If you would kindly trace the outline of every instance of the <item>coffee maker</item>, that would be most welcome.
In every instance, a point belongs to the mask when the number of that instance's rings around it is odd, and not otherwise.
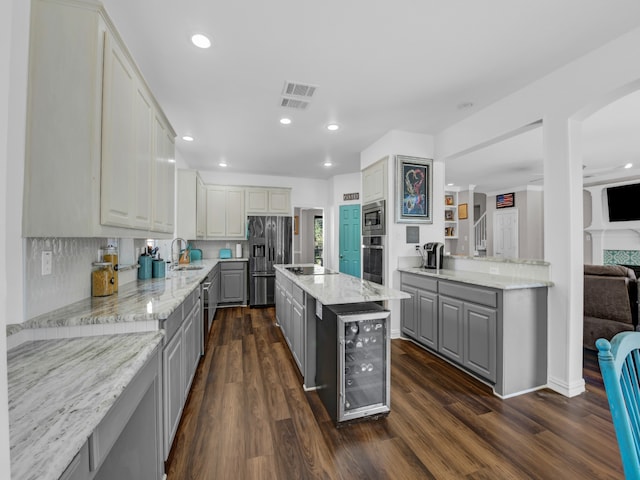
[[[443,256],[444,244],[439,242],[432,242],[426,243],[423,247],[424,253],[423,257],[424,261],[424,268],[431,269],[441,269],[443,266]]]

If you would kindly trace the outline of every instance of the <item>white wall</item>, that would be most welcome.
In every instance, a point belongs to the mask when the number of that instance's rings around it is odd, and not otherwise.
[[[518,258],[540,260],[544,259],[544,238],[543,193],[540,187],[534,186],[524,186],[504,189],[500,193],[515,192],[515,206],[509,210],[518,210]],[[487,256],[494,256],[493,239],[493,218],[496,211],[496,192],[489,192],[486,196],[487,226]]]
[[[0,393],[0,478],[10,479],[8,405],[6,355],[6,324],[9,319],[11,323],[22,322],[24,317],[23,298],[23,243],[21,237],[22,199],[24,162],[27,70],[30,2],[10,0],[3,3],[3,14],[0,18],[0,178],[3,194],[0,203],[0,247],[3,254],[0,270]]]
[[[434,145],[432,136],[399,131],[391,131],[366,149],[361,154],[361,170],[374,163],[384,156],[389,155],[388,178],[387,221],[385,276],[385,285],[396,289],[400,289],[400,276],[397,271],[399,258],[416,255],[415,244],[406,244],[406,226],[417,224],[396,223],[395,215],[397,206],[395,182],[396,174],[395,155],[403,155],[424,158],[433,158],[433,151]],[[433,161],[433,224],[418,224],[421,244],[434,241],[444,242],[444,163],[437,161]],[[394,338],[400,335],[400,300],[391,301],[391,333]]]
[[[9,188],[9,178],[7,172],[9,161],[8,142],[9,131],[10,63],[12,22],[12,2],[8,2],[7,8],[0,19],[0,186],[0,192],[4,192],[0,197],[0,249],[3,259],[8,257],[7,247],[9,230],[7,222],[7,214],[11,201],[8,194]],[[0,478],[10,479],[10,459],[7,378],[7,359],[6,326],[9,310],[8,268],[3,260],[0,265]]]
[[[531,123],[543,119],[544,155],[544,199],[545,259],[551,263],[553,287],[549,289],[548,304],[549,357],[548,386],[570,397],[584,391],[584,381],[582,377],[582,306],[583,298],[582,263],[583,259],[581,121],[588,115],[615,99],[622,97],[640,86],[640,64],[637,60],[637,47],[640,43],[640,27],[563,67],[471,116],[437,135],[435,146],[436,158],[441,159],[456,156],[469,149],[491,141]]]

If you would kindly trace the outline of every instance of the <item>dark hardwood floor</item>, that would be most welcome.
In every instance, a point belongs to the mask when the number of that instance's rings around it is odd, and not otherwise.
[[[220,308],[208,339],[208,352],[200,363],[167,466],[168,480],[201,479],[430,479],[622,479],[623,475],[619,453],[595,353],[586,351],[585,363],[586,392],[572,399],[544,390],[505,400],[493,396],[489,388],[410,342],[398,339],[392,341],[391,380],[391,413],[383,419],[336,428],[330,420],[316,393],[303,391],[299,375],[275,321],[274,309]]]

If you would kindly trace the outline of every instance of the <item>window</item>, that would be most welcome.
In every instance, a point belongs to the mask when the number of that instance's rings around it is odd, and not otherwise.
[[[323,216],[314,216],[314,263],[318,265],[323,265]]]

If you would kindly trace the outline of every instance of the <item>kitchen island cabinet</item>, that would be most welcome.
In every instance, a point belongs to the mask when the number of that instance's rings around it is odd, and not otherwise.
[[[310,344],[315,344],[315,300],[311,298],[298,286],[280,272],[276,271],[275,299],[276,307],[276,320],[290,349],[293,358],[304,379],[304,388],[311,388],[315,386],[315,378],[311,377],[315,375],[315,358],[309,359],[307,353],[311,348]]]
[[[31,36],[30,40],[23,224],[23,237],[109,237],[170,238],[173,230],[173,163],[175,134],[102,6],[91,2],[36,0],[31,3]]]
[[[497,396],[508,397],[546,386],[547,339],[546,312],[547,282],[519,280],[488,275],[485,280],[480,274],[465,274],[442,270],[438,273],[418,268],[401,269],[401,289],[412,294],[411,299],[402,301],[402,334],[492,386]]]

